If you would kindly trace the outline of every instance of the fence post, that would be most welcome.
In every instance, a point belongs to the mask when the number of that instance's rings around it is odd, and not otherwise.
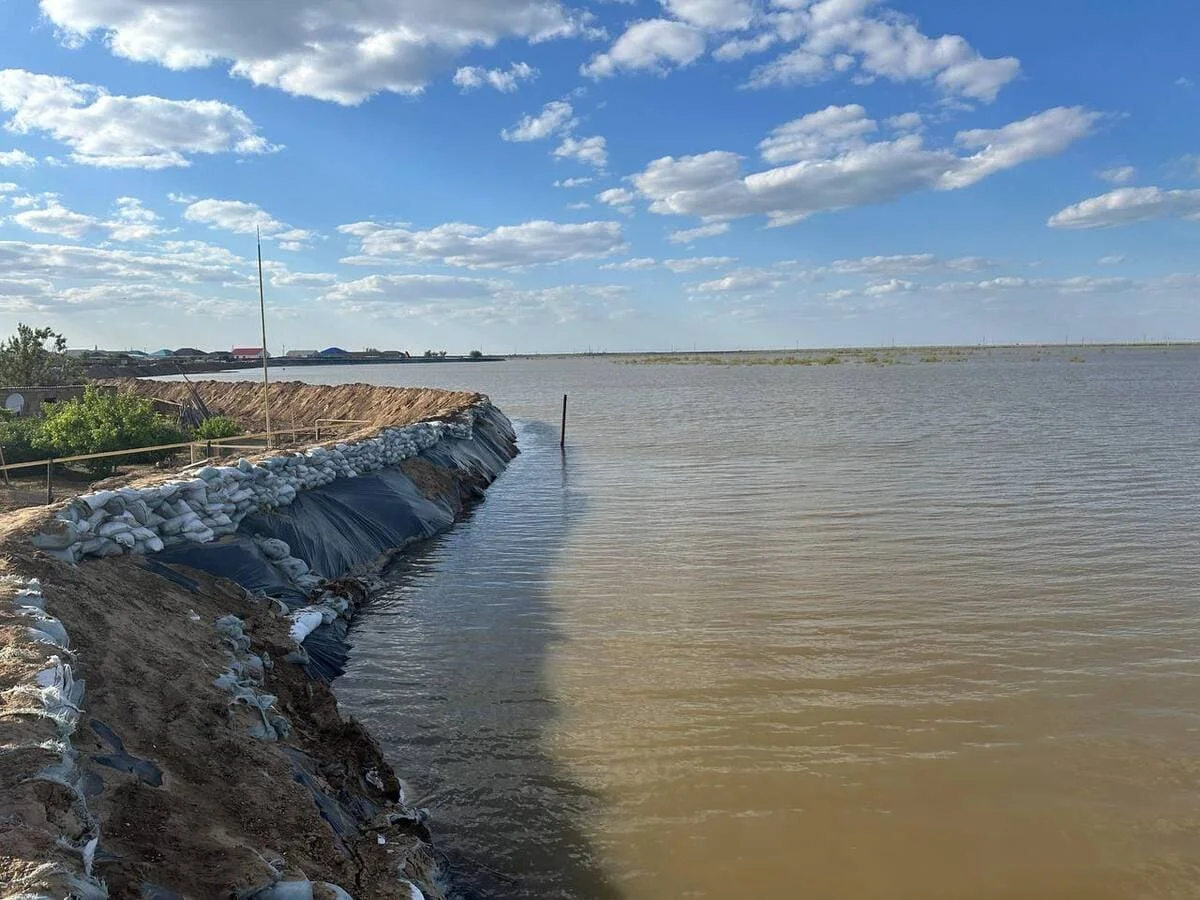
[[[560,439],[560,449],[565,449],[565,438],[567,419],[567,395],[564,393],[562,404],[562,413]]]
[[[321,429],[319,423],[315,425],[315,441],[318,442],[321,440]]]
[[[53,466],[53,458],[47,459],[46,482],[46,505],[53,503],[53,484],[52,480]]]
[[[194,465],[196,460],[195,459],[195,443],[189,444],[190,465]]]
[[[210,438],[206,443],[206,454],[207,458],[211,460],[213,455],[212,450],[212,441]]]

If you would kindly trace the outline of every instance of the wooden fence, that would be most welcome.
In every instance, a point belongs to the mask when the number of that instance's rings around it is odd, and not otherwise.
[[[4,459],[2,446],[0,446],[0,469],[7,484],[11,484],[8,472],[20,469],[46,467],[46,503],[53,503],[53,470],[55,465],[160,452],[188,450],[192,466],[198,461],[198,452],[203,451],[202,459],[214,459],[214,451],[262,451],[270,449],[284,436],[290,435],[292,444],[298,442],[301,435],[313,434],[315,441],[320,441],[323,428],[328,436],[330,430],[349,425],[370,425],[368,421],[330,418],[320,418],[310,427],[279,429],[270,432],[247,434],[236,436],[132,448],[120,450],[43,459],[9,464]]]

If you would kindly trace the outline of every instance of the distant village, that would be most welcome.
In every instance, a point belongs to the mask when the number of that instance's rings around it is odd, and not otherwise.
[[[132,350],[71,349],[66,350],[67,356],[86,361],[160,361],[173,360],[226,362],[245,361],[261,361],[264,352],[262,347],[236,347],[229,351],[206,351],[195,348],[185,347],[173,350],[162,349],[151,352]],[[288,359],[334,358],[357,359],[374,359],[381,358],[400,359],[413,358],[409,351],[368,349],[361,351],[348,351],[335,346],[319,350],[288,350],[280,357],[269,357]],[[425,351],[424,358],[447,358],[446,351]]]
[[[80,362],[90,377],[167,375],[180,372],[191,373],[215,372],[223,369],[262,366],[264,359],[263,347],[235,347],[230,350],[208,351],[190,347],[175,349],[162,349],[151,352],[133,350],[67,349],[66,355]],[[271,367],[297,367],[357,364],[464,362],[500,361],[504,357],[488,356],[476,349],[464,356],[453,356],[442,350],[426,350],[420,356],[401,350],[382,350],[369,348],[356,352],[333,346],[318,350],[295,349],[267,357],[266,364]]]

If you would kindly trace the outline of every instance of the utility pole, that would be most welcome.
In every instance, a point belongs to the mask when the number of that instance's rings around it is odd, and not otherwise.
[[[260,305],[261,332],[262,346],[261,350],[263,369],[263,378],[264,390],[263,399],[266,439],[267,448],[271,447],[271,429],[269,399],[269,380],[267,342],[265,322],[265,304],[260,229],[256,227]]]

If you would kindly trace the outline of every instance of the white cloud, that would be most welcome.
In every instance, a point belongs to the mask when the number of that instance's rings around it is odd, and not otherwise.
[[[1132,166],[1126,166],[1109,168],[1098,173],[1098,177],[1113,184],[1119,185],[1128,183],[1136,178],[1136,169]]]
[[[569,132],[574,128],[578,121],[574,118],[572,105],[568,102],[560,100],[547,103],[537,116],[524,115],[514,128],[502,130],[501,136],[505,141],[522,142],[534,141],[547,138],[555,134]]]
[[[997,172],[1012,168],[1029,160],[1058,154],[1076,141],[1090,134],[1093,126],[1102,116],[1079,107],[1057,107],[998,129],[976,129],[960,132],[955,136],[956,143],[965,148],[979,150],[974,155],[961,159],[953,171],[947,172],[942,179],[942,187],[950,189],[969,186]]]
[[[12,221],[24,228],[42,234],[48,234],[75,239],[80,239],[100,223],[95,217],[75,212],[63,206],[55,199],[40,208],[30,209],[12,216]]]
[[[232,5],[211,0],[104,0],[41,0],[42,13],[57,27],[69,47],[97,35],[114,55],[141,62],[154,62],[179,71],[228,63],[232,75],[294,94],[353,105],[378,92],[418,94],[434,75],[473,47],[490,47],[508,38],[535,42],[557,38],[596,36],[590,13],[569,10],[554,0],[454,0],[450,2],[397,2],[393,0],[357,0],[332,6],[325,0],[262,0]]]
[[[1080,229],[1107,227],[1168,218],[1200,219],[1200,190],[1162,190],[1156,187],[1120,188],[1106,194],[1091,198],[1067,207],[1050,217],[1047,224],[1055,228]]]
[[[867,256],[855,259],[836,259],[825,268],[828,272],[841,275],[855,274],[887,275],[901,273],[912,273],[926,271],[938,265],[939,261],[933,253],[920,254]]]
[[[553,152],[555,158],[572,159],[591,165],[600,170],[604,169],[607,163],[606,139],[601,136],[594,136],[583,138],[577,138],[568,135],[564,137],[559,145]]]
[[[224,249],[200,242],[166,242],[154,250],[135,250],[6,241],[0,243],[0,275],[11,273],[27,276],[43,276],[59,282],[142,283],[158,280],[168,283],[223,285],[243,282],[248,290],[251,285],[252,269],[248,261]]]
[[[1140,286],[1129,278],[1085,276],[1076,276],[1065,278],[1030,279],[1017,276],[1001,276],[995,278],[973,282],[947,282],[936,285],[933,289],[941,292],[961,294],[1023,291],[1030,292],[1052,292],[1062,294],[1091,294],[1130,291]],[[1156,282],[1147,282],[1139,287],[1149,287]]]
[[[170,100],[153,96],[128,97],[108,94],[105,89],[59,77],[11,69],[0,71],[0,109],[11,115],[4,127],[17,134],[44,133],[70,147],[74,162],[100,167],[156,169],[189,166],[189,155],[230,152],[243,155],[268,153],[277,150],[258,134],[255,124],[239,109],[214,100]]]
[[[12,193],[20,190],[20,186],[11,182],[0,182],[0,194]]]
[[[792,276],[776,267],[762,268],[747,267],[735,270],[719,278],[692,285],[688,289],[694,293],[707,294],[741,294],[773,292],[792,280]]]
[[[677,258],[670,258],[659,261],[651,257],[639,257],[612,263],[604,264],[598,267],[604,270],[635,271],[652,269],[661,266],[676,274],[690,272],[706,268],[713,268],[731,265],[736,262],[736,258],[725,256],[711,257]]]
[[[632,212],[632,204],[637,195],[633,192],[624,188],[611,188],[597,194],[594,198],[599,202],[616,208],[623,212],[628,213]]]
[[[340,226],[339,231],[359,239],[361,255],[375,259],[400,258],[421,261],[439,261],[448,265],[471,268],[516,268],[582,259],[604,258],[624,248],[620,225],[615,222],[596,221],[576,224],[568,224],[539,220],[489,230],[478,226],[460,223],[447,223],[426,231],[413,231],[406,227],[381,225],[373,222],[361,222]]]
[[[591,203],[583,201],[567,204],[566,208],[569,210],[586,210],[591,208]]]
[[[863,294],[870,297],[884,296],[890,294],[914,291],[918,287],[914,282],[906,280],[893,278],[886,281],[873,283],[863,288]]]
[[[638,257],[618,262],[608,263],[600,265],[599,268],[603,270],[632,271],[637,271],[655,268],[658,264],[654,258],[648,257]]]
[[[1115,254],[1102,257],[1098,260],[1098,264],[1106,266],[1114,265],[1118,265],[1126,261],[1125,255]]]
[[[268,272],[271,285],[275,287],[297,287],[304,288],[327,287],[338,281],[337,275],[330,273],[300,272],[292,272],[287,266],[274,261],[264,261],[264,267]]]
[[[510,65],[509,69],[488,69],[472,66],[458,68],[453,77],[453,83],[465,92],[478,88],[486,84],[503,93],[510,93],[516,90],[521,82],[534,80],[539,74],[537,69],[523,62],[518,62]]]
[[[15,149],[10,151],[0,152],[0,167],[31,168],[37,165],[37,160],[28,154],[18,149]]]
[[[376,274],[348,282],[338,283],[323,295],[323,299],[334,301],[349,301],[366,299],[383,295],[392,301],[415,302],[438,300],[488,297],[503,286],[505,282],[488,279],[470,278],[455,276],[410,274],[400,275],[380,275]]]
[[[703,32],[692,25],[681,22],[662,19],[649,19],[633,23],[612,45],[608,51],[596,55],[579,69],[582,75],[597,79],[611,76],[620,71],[647,71],[663,74],[670,68],[688,65],[702,55],[706,44]]]
[[[708,257],[682,258],[664,259],[661,264],[674,273],[683,273],[695,271],[699,269],[720,267],[730,265],[736,262],[736,258],[725,256],[712,256]]]
[[[778,41],[778,37],[774,33],[766,32],[750,38],[739,38],[730,40],[718,47],[713,53],[713,57],[720,61],[734,61],[751,54],[763,52]]]
[[[1181,76],[1174,82],[1176,86],[1189,88],[1194,86],[1194,82],[1190,79],[1184,76]]]
[[[673,230],[668,235],[668,239],[671,243],[684,244],[700,239],[722,235],[729,231],[730,227],[729,222],[715,222],[689,229]]]
[[[886,118],[885,122],[886,126],[896,131],[905,132],[920,131],[924,126],[924,121],[922,115],[916,112],[910,112]]]
[[[992,174],[1036,158],[1055,154],[1089,132],[1098,115],[1078,108],[1055,108],[994,130],[963,131],[955,137],[959,145],[978,152],[961,157],[949,149],[926,149],[921,135],[903,135],[891,141],[868,143],[852,136],[825,139],[819,131],[794,135],[779,129],[766,143],[765,152],[790,157],[800,153],[811,154],[823,142],[833,145],[829,157],[807,159],[742,176],[739,155],[725,151],[713,151],[692,156],[658,158],[630,179],[641,195],[650,201],[650,211],[665,215],[688,215],[720,220],[752,215],[766,215],[770,225],[789,225],[815,213],[883,202],[923,189],[951,190],[967,187]],[[836,107],[839,127],[863,129],[863,121]]]
[[[758,146],[764,160],[774,163],[816,159],[834,152],[843,152],[864,146],[866,135],[877,130],[877,124],[868,117],[862,105],[830,106],[817,112],[811,113],[777,127]]]
[[[873,0],[822,0],[814,3],[779,3],[770,18],[774,33],[785,43],[798,42],[798,46],[756,70],[749,81],[752,87],[813,82],[858,67],[857,79],[886,78],[893,81],[930,81],[946,95],[990,102],[1001,88],[1019,75],[1019,61],[1011,57],[986,59],[961,36],[951,34],[932,39],[921,32],[913,19],[883,8],[872,14]]]
[[[228,231],[236,234],[251,235],[258,231],[264,239],[272,239],[293,245],[289,247],[282,245],[283,249],[300,249],[301,244],[313,236],[311,232],[295,228],[275,218],[256,204],[238,200],[179,198],[188,203],[183,213],[183,218],[190,222],[207,225],[211,228]]]
[[[589,176],[585,177],[574,177],[555,181],[553,186],[561,188],[572,188],[587,185],[593,182],[593,178]]]
[[[740,30],[748,27],[753,18],[754,8],[750,0],[662,0],[663,6],[676,18],[703,29],[718,31]]]
[[[321,299],[338,307],[345,313],[382,319],[393,318],[419,320],[425,323],[467,322],[474,326],[503,326],[603,320],[622,317],[630,311],[625,299],[628,289],[619,285],[565,285],[544,289],[522,289],[506,280],[418,274],[414,275],[375,275],[334,285]]]
[[[132,197],[122,197],[117,199],[114,213],[111,219],[102,224],[109,229],[109,235],[112,240],[125,242],[144,241],[164,233],[158,224],[160,216],[143,205],[140,200]]]

